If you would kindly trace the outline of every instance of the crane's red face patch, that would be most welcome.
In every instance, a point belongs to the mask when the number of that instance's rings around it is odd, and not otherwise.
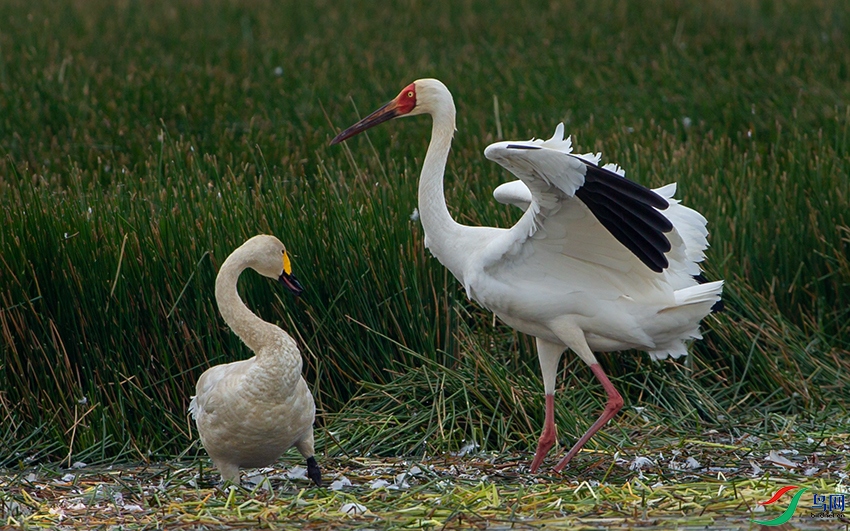
[[[396,107],[398,115],[407,114],[416,106],[416,92],[415,83],[411,83],[401,91],[395,100],[396,102]]]

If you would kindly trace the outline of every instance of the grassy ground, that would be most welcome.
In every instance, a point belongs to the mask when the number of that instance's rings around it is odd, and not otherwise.
[[[43,467],[0,476],[7,524],[24,528],[103,529],[228,529],[245,527],[271,529],[552,529],[607,529],[616,528],[667,529],[758,529],[751,520],[770,521],[787,509],[790,495],[777,504],[759,505],[784,486],[808,487],[808,493],[829,494],[847,492],[847,424],[826,431],[823,424],[802,424],[793,418],[774,416],[764,421],[772,430],[749,426],[753,433],[739,438],[715,431],[696,438],[659,436],[658,426],[635,414],[623,423],[639,433],[638,445],[585,453],[579,457],[580,467],[571,466],[563,475],[528,474],[527,456],[477,452],[415,458],[345,458],[324,460],[325,488],[310,487],[302,463],[287,458],[283,468],[270,468],[248,474],[241,487],[217,487],[218,476],[198,461],[91,467],[79,462],[72,470]],[[805,494],[789,523],[779,529],[848,529],[850,519],[813,517],[812,494]]]
[[[297,303],[257,276],[246,275],[239,288],[251,307],[297,336],[305,356],[306,375],[319,404],[319,445],[334,472],[357,460],[405,456],[427,463],[472,441],[488,454],[528,456],[542,425],[542,388],[531,341],[512,332],[466,299],[461,287],[423,248],[421,227],[410,219],[428,128],[424,119],[396,124],[331,149],[333,135],[419,77],[439,77],[453,91],[459,111],[458,131],[448,167],[447,196],[452,213],[463,223],[508,226],[518,213],[493,202],[490,190],[510,177],[480,155],[492,140],[548,135],[562,119],[580,151],[600,150],[646,186],[678,181],[681,198],[709,218],[708,277],[726,279],[726,313],[706,319],[705,336],[686,361],[652,364],[642,355],[600,357],[626,400],[659,426],[657,437],[684,440],[714,429],[738,441],[758,425],[761,438],[783,447],[773,418],[790,418],[837,433],[846,430],[850,360],[850,106],[849,7],[843,2],[528,2],[331,3],[327,2],[32,2],[12,0],[0,6],[0,464],[19,482],[35,467],[203,457],[185,413],[195,380],[206,367],[249,355],[220,320],[211,295],[217,267],[231,250],[259,231],[276,233],[294,254],[294,269],[309,290]],[[566,442],[581,434],[601,407],[602,394],[588,370],[568,355],[556,395],[559,432]],[[594,452],[668,444],[632,431],[628,412],[609,425],[588,446]]]

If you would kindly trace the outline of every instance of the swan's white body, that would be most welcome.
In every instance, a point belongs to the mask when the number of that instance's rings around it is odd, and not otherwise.
[[[656,359],[687,354],[686,341],[699,337],[699,322],[719,299],[723,281],[701,284],[695,280],[707,243],[706,219],[672,199],[676,185],[668,185],[653,193],[622,178],[623,172],[615,165],[598,168],[599,155],[572,156],[570,139],[564,140],[562,123],[551,139],[495,143],[486,148],[484,156],[501,164],[522,180],[497,188],[496,198],[525,209],[523,217],[510,229],[464,226],[453,220],[446,206],[443,184],[444,171],[455,127],[455,107],[449,90],[438,80],[426,79],[409,84],[394,100],[337,136],[333,144],[392,117],[428,113],[433,120],[431,141],[424,160],[419,183],[419,212],[425,235],[425,243],[435,257],[463,284],[469,297],[495,313],[506,324],[536,338],[546,397],[546,422],[532,466],[535,472],[555,440],[553,393],[561,353],[568,347],[589,365],[610,396],[604,413],[555,468],[560,471],[584,444],[624,403],[605,375],[591,351],[646,350]],[[598,211],[613,219],[604,227]],[[628,226],[628,216],[636,217],[635,228]],[[636,240],[628,249],[621,241]]]
[[[314,399],[302,375],[302,358],[295,341],[276,325],[263,321],[246,307],[237,291],[237,279],[246,268],[251,268],[270,278],[291,279],[284,247],[275,236],[260,235],[250,239],[232,253],[222,265],[216,280],[216,300],[224,321],[256,355],[252,358],[212,367],[203,373],[199,379],[189,409],[196,421],[202,444],[219,470],[223,481],[239,481],[239,468],[251,468],[269,465],[294,445],[307,460],[310,477],[318,484],[321,477],[314,456],[313,424],[315,416]]]

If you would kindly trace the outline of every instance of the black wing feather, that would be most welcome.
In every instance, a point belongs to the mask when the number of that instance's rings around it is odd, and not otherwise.
[[[609,197],[590,191],[591,200],[597,207],[597,212],[603,217],[626,227],[633,229],[631,233],[635,234],[634,240],[638,242],[643,246],[648,246],[663,254],[671,250],[671,245],[663,231],[656,226],[653,219],[646,219],[643,215],[642,208],[626,209],[621,207],[621,203],[616,202]],[[652,230],[645,230],[647,227]]]
[[[575,195],[586,205],[605,228],[648,267],[655,272],[662,272],[669,264],[665,254],[672,248],[669,239],[663,234],[673,229],[672,222],[656,209],[667,209],[668,202],[650,189],[578,157],[587,166],[584,185],[577,190]]]
[[[541,147],[535,146],[516,144],[511,144],[505,147],[508,149],[529,150],[538,150],[542,149]]]

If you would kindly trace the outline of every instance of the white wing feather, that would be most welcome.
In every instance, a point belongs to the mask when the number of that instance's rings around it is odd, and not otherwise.
[[[686,354],[684,339],[699,337],[699,321],[707,314],[722,292],[722,281],[699,285],[693,276],[700,273],[699,265],[708,244],[705,218],[673,198],[677,185],[672,184],[653,190],[669,204],[661,213],[674,227],[664,234],[670,243],[670,250],[664,254],[668,264],[661,273],[654,272],[605,228],[575,192],[584,185],[588,164],[599,165],[601,154],[572,155],[571,141],[563,138],[563,125],[559,124],[553,137],[545,141],[540,140],[500,142],[487,146],[485,156],[503,166],[522,180],[500,185],[493,194],[498,201],[524,208],[525,214],[512,228],[493,240],[481,254],[478,263],[481,273],[501,282],[468,282],[478,290],[470,294],[504,318],[519,317],[513,325],[522,329],[522,322],[533,322],[546,315],[565,314],[589,317],[588,328],[599,321],[594,316],[608,313],[617,324],[595,332],[586,327],[588,337],[598,333],[607,337],[613,350],[632,344],[648,350],[654,359]],[[625,173],[617,164],[607,164],[602,167],[623,177]],[[635,301],[642,309],[619,306],[623,301]],[[599,348],[608,350],[603,339],[598,339]],[[551,297],[551,293],[562,293],[561,297]]]
[[[563,140],[564,124],[559,124],[552,138],[546,141],[532,139],[525,142],[502,142],[493,144],[485,150],[485,156],[504,166],[522,179],[500,185],[493,192],[494,198],[501,203],[514,205],[525,211],[535,205],[534,222],[523,220],[533,238],[545,224],[546,235],[538,235],[538,239],[564,239],[570,234],[562,250],[563,254],[625,272],[636,267],[636,257],[610,235],[574,195],[584,181],[585,166],[579,159],[598,165],[601,160],[601,153],[562,157],[572,152],[571,140]],[[671,243],[671,249],[667,254],[669,265],[664,274],[676,290],[696,284],[692,277],[700,273],[699,263],[704,259],[704,251],[708,246],[706,220],[701,214],[683,205],[673,197],[676,191],[676,183],[652,190],[668,202],[668,208],[662,212],[675,227],[667,236]],[[609,163],[601,167],[624,177],[626,172],[617,164]],[[559,210],[552,207],[552,195],[560,200]],[[516,149],[517,145],[538,148],[529,150]]]
[[[655,274],[641,263],[639,259],[609,233],[575,194],[584,183],[586,167],[582,159],[595,164],[599,159],[599,154],[572,156],[572,141],[563,139],[563,124],[559,124],[552,138],[545,141],[540,140],[499,142],[488,146],[484,153],[487,158],[498,163],[519,177],[530,192],[531,200],[525,214],[509,232],[491,245],[489,256],[490,264],[498,264],[515,253],[519,253],[519,246],[529,240],[547,242],[540,248],[587,264],[606,267],[619,273],[631,273],[648,278]],[[513,191],[517,193],[517,185],[511,185]],[[521,149],[522,145],[531,149]]]

